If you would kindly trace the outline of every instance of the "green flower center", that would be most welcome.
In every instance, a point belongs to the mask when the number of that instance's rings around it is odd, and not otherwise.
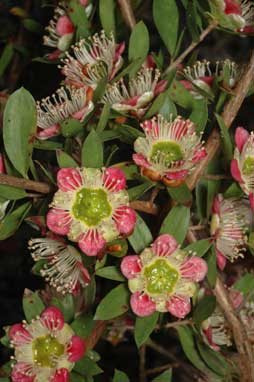
[[[246,175],[250,175],[254,173],[254,158],[249,156],[245,161],[243,167],[243,174]]]
[[[102,189],[93,189],[83,188],[77,192],[75,201],[72,207],[72,212],[75,218],[83,222],[88,226],[95,226],[99,224],[103,219],[108,217],[111,213],[111,207],[107,197],[107,193]]]
[[[34,340],[32,345],[33,359],[35,364],[42,367],[46,367],[50,368],[55,366],[55,358],[60,356],[64,354],[64,345],[60,344],[57,340],[57,339],[49,335],[39,337]]]
[[[173,142],[158,142],[153,145],[152,150],[150,157],[150,160],[155,163],[163,161],[166,166],[169,167],[172,162],[177,161],[183,159],[183,155],[180,147],[177,143]]]
[[[159,294],[166,293],[170,294],[172,293],[177,282],[179,277],[179,274],[177,270],[169,264],[167,260],[159,258],[160,259],[155,260],[152,264],[144,267],[143,270],[143,274],[146,280],[146,289],[148,293],[155,294]]]

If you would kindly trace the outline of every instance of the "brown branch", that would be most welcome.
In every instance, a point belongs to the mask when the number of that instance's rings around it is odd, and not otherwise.
[[[19,188],[39,192],[37,193],[47,194],[51,192],[52,188],[49,184],[41,182],[34,181],[7,175],[5,174],[0,174],[0,184],[5,185],[11,186]]]
[[[180,366],[178,363],[169,363],[167,364],[153,368],[149,369],[147,369],[146,374],[147,375],[155,374],[156,373],[160,373],[164,371],[165,370],[172,368],[176,368]]]
[[[146,382],[146,364],[146,345],[142,345],[139,351],[139,359],[140,357],[139,364],[139,381],[142,382]]]
[[[153,215],[157,215],[158,213],[158,206],[153,203],[148,202],[150,201],[134,201],[130,202],[130,207],[138,211],[144,212]]]
[[[123,18],[126,24],[132,31],[135,26],[136,24],[136,20],[133,11],[130,1],[131,0],[118,0],[118,1],[121,11]]]
[[[250,85],[254,80],[254,53],[252,53],[250,60],[246,69],[236,87],[235,92],[235,96],[230,99],[226,105],[222,114],[223,120],[228,129],[230,127],[236,117],[241,106],[248,92]],[[186,182],[190,190],[194,188],[200,178],[203,174],[207,165],[212,159],[216,153],[220,146],[220,134],[217,128],[213,128],[212,132],[205,145],[207,153],[207,157],[202,160],[195,170],[191,176],[187,178]]]
[[[106,328],[107,321],[96,321],[95,327],[93,329],[91,334],[86,338],[85,337],[85,341],[87,348],[88,349],[93,349],[102,336]]]
[[[192,321],[187,319],[186,320],[182,320],[169,323],[165,324],[162,328],[163,329],[176,328],[183,325],[192,325]]]
[[[204,40],[209,33],[215,29],[218,24],[218,22],[214,20],[208,26],[201,34],[198,41],[192,42],[189,46],[175,61],[171,63],[164,73],[165,74],[169,73],[170,71],[178,67],[178,66],[187,56],[189,54]]]

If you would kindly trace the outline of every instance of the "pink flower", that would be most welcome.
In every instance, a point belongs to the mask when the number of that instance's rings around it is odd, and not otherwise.
[[[246,232],[248,227],[251,223],[251,211],[246,204],[246,200],[242,199],[238,200],[234,198],[224,199],[222,195],[220,194],[215,197],[213,205],[213,212],[211,222],[211,235],[214,237],[217,256],[217,262],[220,269],[223,270],[226,264],[226,260],[233,262],[239,257],[243,257],[244,255],[245,247],[247,243],[247,237]]]
[[[78,120],[82,122],[87,115],[93,110],[94,106],[90,98],[90,93],[89,89],[83,89],[64,88],[58,89],[56,93],[52,95],[51,99],[48,97],[37,103],[37,123],[38,129],[37,134],[37,138],[42,139],[46,139],[58,135],[61,129],[61,123],[70,118]]]
[[[56,239],[44,238],[38,238],[29,240],[29,246],[33,259],[36,261],[47,260],[40,272],[42,277],[44,277],[49,284],[55,288],[59,292],[63,294],[68,293],[75,295],[79,293],[82,287],[86,287],[90,281],[90,276],[88,271],[83,264],[81,255],[76,248]]]
[[[201,137],[196,134],[194,124],[189,120],[184,120],[179,117],[167,121],[159,115],[151,120],[144,121],[141,125],[145,133],[145,138],[139,137],[134,144],[134,148],[137,154],[133,154],[133,159],[136,164],[141,167],[142,173],[155,181],[161,180],[167,184],[169,180],[178,180],[183,181],[186,177],[195,167],[197,162],[206,156],[206,152],[201,142]]]
[[[207,266],[205,261],[201,258],[195,256],[191,257],[183,250],[180,250],[175,238],[170,235],[165,234],[160,236],[156,239],[151,247],[147,248],[139,255],[132,255],[124,257],[121,264],[121,271],[128,280],[129,289],[133,293],[130,301],[131,307],[134,313],[139,316],[146,316],[151,314],[156,311],[163,312],[167,311],[176,317],[181,318],[185,317],[189,312],[191,308],[190,298],[193,296],[196,290],[196,283],[204,279],[207,272]]]
[[[253,26],[254,22],[253,2],[248,0],[209,0],[210,7],[211,9],[211,13],[215,20],[217,20],[220,26],[238,32],[244,33],[246,34],[254,32]]]
[[[3,154],[0,153],[0,174],[5,174],[6,172],[5,167]]]
[[[124,43],[117,44],[112,33],[108,38],[103,30],[100,34],[95,34],[89,39],[82,39],[72,47],[72,51],[73,55],[66,53],[66,57],[61,61],[63,62],[62,73],[66,77],[65,82],[68,85],[74,86],[78,88],[88,86],[95,89],[102,78],[107,77],[109,81],[114,77],[116,73],[121,67],[123,63],[122,54],[125,47]]]
[[[13,382],[35,382],[43,380],[53,382],[68,382],[70,373],[74,366],[75,362],[82,358],[85,352],[86,348],[84,341],[79,337],[75,335],[72,329],[68,324],[64,323],[64,318],[62,313],[57,307],[47,307],[41,314],[41,316],[35,319],[29,324],[25,322],[13,325],[10,329],[9,334],[15,352],[14,354],[15,364],[12,371],[11,376]]]
[[[114,111],[125,112],[140,118],[144,115],[150,104],[155,97],[166,89],[168,81],[164,80],[159,81],[160,73],[158,69],[148,68],[142,68],[133,79],[130,80],[127,86],[125,84],[123,79],[111,85],[107,86],[105,95],[102,99],[102,103],[109,103]]]
[[[241,127],[237,127],[235,134],[235,139],[236,147],[234,153],[234,157],[231,163],[231,173],[233,177],[239,184],[245,194],[249,197],[252,208],[254,210],[253,204],[254,184],[254,134],[252,131],[249,135],[248,131]]]
[[[120,237],[130,235],[133,231],[136,220],[135,212],[128,206],[129,198],[126,189],[126,181],[124,173],[120,169],[110,168],[101,170],[90,168],[64,168],[59,170],[57,180],[59,189],[55,195],[52,203],[52,207],[47,216],[47,224],[51,231],[61,235],[67,235],[70,240],[77,242],[81,250],[89,256],[96,256],[105,250],[106,243]]]

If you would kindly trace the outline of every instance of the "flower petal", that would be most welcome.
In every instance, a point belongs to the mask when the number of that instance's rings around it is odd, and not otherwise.
[[[128,236],[133,232],[136,221],[136,215],[135,211],[131,208],[127,206],[122,206],[117,209],[116,209],[114,213],[113,218],[115,220],[118,232],[122,235],[127,236]]]
[[[141,317],[150,315],[155,312],[156,308],[156,304],[152,301],[148,295],[140,293],[141,292],[136,292],[131,295],[131,297],[130,302],[132,310],[136,315]]]
[[[53,306],[51,307],[49,307],[44,310],[41,315],[41,321],[45,327],[52,331],[55,330],[60,330],[63,328],[64,324],[64,317],[62,312],[57,308]]]
[[[71,339],[69,346],[68,344],[68,349],[67,349],[69,356],[68,358],[70,362],[76,362],[83,357],[84,353],[85,355],[86,347],[85,342],[83,341],[81,337],[74,335]]]
[[[106,242],[102,236],[95,230],[88,230],[79,240],[78,244],[81,250],[88,256],[96,256],[104,251],[104,250],[106,246]]]
[[[172,254],[178,248],[178,244],[174,237],[168,234],[162,234],[164,235],[160,235],[154,242],[152,246],[153,252],[158,256],[168,256]]]
[[[47,128],[43,129],[41,129],[39,128],[36,134],[37,138],[44,140],[55,136],[59,135],[61,127],[59,124],[55,124]]]
[[[235,133],[235,142],[237,146],[237,147],[240,152],[240,154],[242,150],[244,145],[248,139],[250,135],[249,136],[249,132],[245,129],[241,127],[237,127]]]
[[[33,382],[35,379],[35,375],[33,375],[31,371],[32,369],[31,365],[28,364],[23,362],[18,362],[20,363],[15,364],[13,368],[11,373],[11,377],[13,382]]]
[[[243,183],[243,178],[242,180],[241,172],[238,165],[238,161],[235,159],[234,158],[231,162],[231,174],[232,176],[237,182],[242,183]]]
[[[74,31],[74,27],[69,17],[65,15],[66,16],[62,16],[57,20],[56,27],[56,32],[59,36],[63,36],[67,34],[73,33]]]
[[[146,167],[144,168],[149,168],[151,165],[148,160],[147,160],[143,154],[133,154],[132,158],[136,165],[137,164],[139,166]]]
[[[25,329],[22,324],[18,323],[19,324],[15,324],[10,327],[9,334],[10,339],[12,340],[15,346],[17,346],[25,344],[31,342],[32,338],[32,337],[28,331],[28,330]]]
[[[57,176],[57,182],[59,189],[65,192],[75,190],[81,187],[83,182],[82,183],[82,178],[80,173],[77,169],[73,168],[63,168],[58,171]]]
[[[55,373],[50,379],[51,382],[68,382],[69,380],[70,374],[68,370],[69,369],[64,368],[60,368],[55,371]]]
[[[158,82],[154,90],[154,95],[156,96],[161,93],[165,90],[168,84],[168,81],[166,80],[162,80]]]
[[[47,215],[47,225],[50,230],[55,233],[62,235],[67,235],[70,229],[72,219],[69,213],[63,210],[59,209],[50,209]]]
[[[186,297],[182,295],[174,295],[168,300],[167,305],[167,310],[173,315],[178,318],[183,318],[190,312],[191,308],[190,298]]]
[[[173,180],[183,179],[188,175],[188,171],[186,170],[181,170],[179,171],[168,171],[165,175],[166,178]]]
[[[141,272],[140,257],[137,255],[131,255],[129,256],[125,256],[122,261],[121,264],[121,270],[123,274],[127,279],[131,279],[136,277],[137,274]]]
[[[117,192],[126,188],[126,179],[125,175],[121,169],[112,167],[111,168],[107,168],[104,172],[103,177],[103,182],[105,187],[110,191],[112,191]]]
[[[193,163],[197,163],[203,159],[207,156],[207,153],[204,147],[202,147],[202,148],[195,151],[192,160]]]
[[[199,281],[203,280],[207,273],[208,268],[206,263],[202,258],[194,256],[190,258],[182,265],[180,269],[181,273],[181,276],[195,282],[199,282]]]
[[[217,264],[220,270],[223,271],[226,265],[227,260],[225,256],[217,249],[216,248],[216,252]]]
[[[3,175],[6,171],[5,168],[4,159],[3,155],[0,153],[0,174],[2,173]]]
[[[254,212],[254,194],[252,193],[250,194],[249,195],[249,199],[252,211]]]

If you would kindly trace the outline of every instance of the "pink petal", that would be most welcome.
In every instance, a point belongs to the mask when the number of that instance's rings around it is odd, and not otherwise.
[[[235,142],[239,151],[241,152],[245,143],[246,143],[249,138],[249,132],[245,129],[241,127],[237,127],[235,133]]]
[[[159,136],[160,131],[159,126],[156,120],[154,119],[150,120],[147,120],[142,123],[141,122],[141,127],[142,127],[146,135],[148,135],[148,134],[155,138],[158,138]]]
[[[47,59],[50,60],[56,60],[62,52],[60,51],[62,50],[57,49],[55,50],[51,53],[47,55]]]
[[[86,347],[85,342],[83,341],[81,337],[74,335],[71,339],[69,346],[68,344],[68,349],[67,349],[69,356],[68,358],[70,362],[76,362],[83,357],[84,353],[85,355]]]
[[[154,253],[158,256],[168,256],[175,252],[179,245],[178,244],[174,237],[168,234],[162,234],[164,235],[160,235],[154,242],[152,246],[152,249]]]
[[[46,139],[59,135],[60,131],[61,128],[59,124],[55,124],[45,129],[41,129],[39,128],[36,134],[37,138],[42,139]],[[52,59],[54,58],[50,58],[48,59]]]
[[[218,195],[216,195],[216,197],[214,199],[212,207],[212,214],[216,214],[220,215],[220,200]]]
[[[119,234],[123,235],[124,236],[129,236],[133,231],[135,226],[136,220],[136,215],[135,211],[131,208],[127,206],[120,206],[114,213],[113,218],[115,221]]]
[[[194,155],[192,159],[193,164],[194,163],[198,163],[199,162],[207,156],[207,152],[206,152],[205,148],[200,148],[202,149],[196,150],[196,153],[195,151]]]
[[[217,249],[216,248],[216,252],[217,264],[220,270],[223,271],[226,265],[227,260],[225,256]]]
[[[156,304],[152,301],[148,295],[140,293],[141,292],[135,292],[135,293],[131,295],[130,303],[133,311],[137,316],[141,316],[141,317],[150,315],[155,312],[156,308]]]
[[[31,369],[32,369],[31,365],[28,364],[23,362],[18,362],[20,363],[15,364],[12,370],[11,374],[11,378],[13,382],[33,382],[35,378],[35,375],[27,375],[28,373],[31,374]]]
[[[240,170],[238,165],[238,161],[235,159],[234,158],[231,162],[231,174],[234,179],[240,183],[243,183],[243,179],[242,179]]]
[[[2,154],[0,152],[0,174],[2,174],[6,173],[4,161],[4,158]]]
[[[150,54],[146,57],[145,64],[144,62],[143,67],[148,68],[156,69],[154,68],[156,68],[156,64],[152,55]]]
[[[220,347],[213,342],[212,329],[211,327],[206,328],[208,329],[204,329],[202,330],[204,335],[205,335],[209,344],[212,348],[213,350],[218,351],[220,350]]]
[[[83,265],[81,262],[77,262],[77,265],[81,273],[83,279],[86,284],[88,284],[90,281],[91,280],[90,275],[88,271]]]
[[[242,15],[242,10],[240,5],[234,0],[224,0],[225,7],[224,12],[226,14],[233,14]]]
[[[179,82],[183,85],[186,90],[191,91],[193,90],[193,86],[191,82],[187,80],[180,80]]]
[[[70,231],[70,227],[72,219],[69,213],[63,210],[59,209],[50,209],[47,215],[46,219],[48,228],[55,233],[62,235],[66,235]]]
[[[241,292],[235,289],[230,289],[229,292],[229,296],[234,308],[237,309],[243,302],[243,296]]]
[[[166,80],[162,80],[158,82],[154,90],[154,96],[156,96],[161,93],[165,90],[168,84],[168,81]]]
[[[117,192],[126,188],[126,179],[125,175],[121,169],[113,167],[112,167],[105,169],[103,176],[103,181],[104,185],[108,190],[112,191]]]
[[[168,300],[167,305],[167,310],[173,315],[178,318],[183,318],[190,312],[191,308],[190,298],[185,296],[179,295],[174,295]]]
[[[121,56],[125,49],[125,42],[121,42],[121,43],[116,45],[115,55],[114,62],[118,61],[118,58]]]
[[[151,165],[147,159],[145,158],[143,154],[133,154],[133,156],[132,157],[134,162],[139,166],[146,167],[144,168],[149,168]]]
[[[188,175],[188,171],[186,170],[183,170],[179,171],[170,171],[166,173],[165,177],[171,180],[176,180],[183,179]]]
[[[55,330],[60,330],[63,328],[64,324],[64,317],[62,312],[57,308],[53,306],[51,307],[49,307],[44,310],[41,315],[41,321],[45,327],[52,331]]]
[[[200,79],[199,80],[203,81],[204,83],[210,86],[212,86],[213,80],[214,82],[214,77],[212,76],[202,76],[198,78]]]
[[[132,255],[128,256],[125,256],[122,261],[121,264],[121,270],[124,276],[128,279],[130,279],[135,278],[138,273],[140,273],[141,269],[140,258],[138,255]]]
[[[88,256],[96,256],[103,252],[104,251],[106,246],[106,242],[100,234],[95,230],[89,230],[80,238],[78,244],[81,250]]]
[[[9,334],[10,339],[12,340],[16,347],[17,346],[21,345],[31,342],[32,338],[32,337],[28,331],[28,330],[25,329],[22,324],[18,323],[20,324],[15,324],[10,327]]]
[[[82,178],[80,173],[78,169],[72,168],[62,168],[58,171],[57,176],[57,183],[60,190],[65,192],[75,190],[81,187],[83,182],[82,183]]]
[[[50,381],[53,382],[68,382],[69,380],[70,374],[67,368],[61,368],[56,370],[54,376],[50,378]]]
[[[250,194],[249,195],[249,199],[252,211],[254,212],[254,194],[252,193]]]
[[[208,270],[207,265],[207,264],[202,258],[196,257],[194,256],[189,259],[180,267],[181,275],[182,276],[192,281],[197,282],[203,280],[206,275]]]
[[[79,0],[81,5],[84,5],[82,6],[86,7],[88,3],[88,0]]]
[[[73,33],[74,31],[74,27],[69,17],[67,16],[60,16],[56,24],[56,32],[59,36],[63,36],[67,34]]]

